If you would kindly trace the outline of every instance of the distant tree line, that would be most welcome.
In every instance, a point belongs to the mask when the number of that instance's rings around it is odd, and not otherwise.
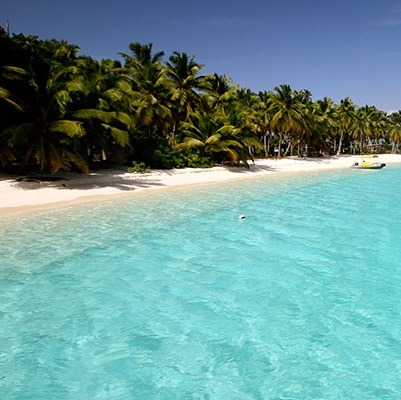
[[[95,166],[144,165],[154,168],[208,167],[218,164],[247,164],[256,157],[265,157],[337,155],[347,153],[397,152],[401,139],[401,112],[389,115],[373,106],[357,107],[349,97],[336,104],[330,98],[314,101],[309,90],[294,90],[288,85],[276,86],[274,90],[255,93],[232,83],[228,77],[216,74],[201,74],[202,66],[193,57],[181,52],[175,52],[163,62],[164,52],[154,52],[151,44],[130,43],[128,53],[119,53],[123,61],[104,59],[99,61],[87,56],[77,56],[79,48],[64,41],[54,40],[40,40],[35,36],[20,34],[9,35],[0,27],[0,169],[7,171],[38,171],[54,173],[60,170],[73,170],[87,173]]]

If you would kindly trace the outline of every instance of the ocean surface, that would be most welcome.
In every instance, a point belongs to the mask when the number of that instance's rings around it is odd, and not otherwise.
[[[271,177],[184,189],[160,191],[112,201],[58,209],[0,220],[0,399],[133,399],[137,400],[326,399],[400,399],[401,392],[401,167],[389,166],[379,171],[342,171]]]

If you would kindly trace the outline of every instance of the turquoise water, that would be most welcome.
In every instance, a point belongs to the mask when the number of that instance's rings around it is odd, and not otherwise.
[[[0,399],[7,399],[298,399],[397,399],[401,392],[401,212],[400,201],[401,167],[388,167],[380,171],[346,171],[264,179],[180,190],[172,190],[120,200],[57,210],[0,220]],[[239,220],[239,214],[247,214],[247,219]]]

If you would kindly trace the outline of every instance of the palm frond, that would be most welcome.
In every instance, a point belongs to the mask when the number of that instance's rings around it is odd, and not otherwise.
[[[65,157],[63,157],[63,153],[61,149],[57,146],[56,146],[49,142],[47,152],[43,152],[41,155],[41,171],[50,169],[50,172],[55,173],[61,169],[70,170],[69,164]]]
[[[82,120],[93,119],[97,119],[107,123],[111,122],[111,121],[113,117],[109,112],[103,110],[95,109],[82,109],[77,111],[76,111],[72,114],[73,118],[76,118]]]
[[[221,135],[219,134],[214,134],[210,136],[209,136],[205,142],[206,145],[213,145],[219,143],[220,143],[221,139]]]
[[[221,146],[230,147],[230,148],[233,147],[242,148],[243,146],[244,145],[235,140],[232,140],[228,139],[230,140],[225,140],[221,142],[220,143]]]
[[[85,130],[80,122],[68,120],[56,120],[58,121],[54,121],[49,124],[49,131],[53,133],[60,133],[69,137],[81,137],[85,135]]]
[[[114,120],[123,124],[127,127],[129,127],[133,125],[133,120],[131,116],[126,113],[122,112],[111,112],[110,114]]]
[[[188,137],[184,139],[182,143],[177,144],[175,147],[176,149],[187,148],[204,147],[204,143],[200,140],[195,138],[190,138]]]
[[[78,154],[69,150],[64,149],[65,154],[70,163],[74,165],[82,172],[86,175],[89,175],[89,168],[87,162]]]
[[[24,110],[23,106],[18,103],[10,98],[12,97],[11,92],[4,88],[0,87],[0,99],[9,105],[14,109],[18,111],[23,112]]]
[[[239,160],[239,156],[238,152],[228,147],[222,147],[218,149],[219,154],[220,153],[223,153],[227,155],[231,161],[237,162]]]
[[[262,143],[258,138],[248,136],[244,138],[243,137],[242,142],[247,146],[252,146],[257,148],[263,150],[264,147]]]
[[[233,134],[235,130],[234,126],[230,125],[224,125],[218,129],[217,132],[222,134],[224,135]]]
[[[52,81],[55,82],[56,82],[64,76],[62,75],[67,75],[69,74],[74,75],[79,73],[81,71],[80,70],[78,65],[70,65],[67,67],[59,69],[53,73],[52,77]]]
[[[12,80],[25,80],[29,77],[29,73],[24,69],[19,67],[13,66],[2,66],[4,67],[0,67],[0,72],[3,79]]]
[[[60,90],[55,93],[53,98],[56,102],[60,110],[64,111],[66,108],[67,104],[71,102],[72,100],[70,94],[67,90],[61,89],[63,90]],[[53,100],[51,100],[49,104],[49,107],[51,107]]]
[[[124,93],[117,89],[114,88],[106,90],[103,94],[103,96],[111,100],[112,101],[117,102],[122,101],[124,97]]]
[[[26,123],[18,125],[9,127],[4,131],[5,135],[9,137],[12,144],[16,146],[24,145],[28,143],[32,144],[36,127],[34,123]]]
[[[123,147],[128,146],[129,144],[129,136],[127,132],[127,131],[122,130],[107,124],[102,124],[103,127],[110,131],[112,137],[117,144]]]
[[[80,79],[75,79],[70,81],[65,84],[66,91],[71,92],[84,92],[85,88],[84,82]]]

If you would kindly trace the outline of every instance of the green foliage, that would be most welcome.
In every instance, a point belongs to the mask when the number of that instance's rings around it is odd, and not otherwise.
[[[214,166],[215,162],[210,157],[204,156],[197,150],[191,149],[173,149],[170,147],[166,147],[163,149],[157,149],[154,154],[154,161],[155,165],[159,168],[166,169],[177,168],[175,169],[186,168],[210,168]]]
[[[143,162],[135,162],[135,160],[132,164],[132,167],[129,167],[127,170],[128,173],[145,173],[149,171],[149,167]]]
[[[164,63],[164,52],[153,52],[153,45],[135,42],[129,45],[130,54],[120,53],[124,59],[124,67],[116,60],[95,60],[87,56],[77,57],[78,47],[60,40],[40,40],[36,36],[19,34],[10,36],[0,27],[1,60],[0,65],[0,165],[3,169],[18,165],[24,168],[54,172],[74,168],[86,173],[95,162],[105,164],[133,165],[130,169],[140,172],[146,168],[207,168],[219,163],[242,164],[246,166],[256,156],[278,155],[304,154],[315,155],[382,149],[397,151],[401,141],[399,113],[391,117],[371,106],[358,107],[347,97],[337,105],[329,99],[313,101],[309,90],[294,91],[289,85],[276,86],[272,92],[264,91],[257,95],[248,89],[239,89],[228,77],[219,75],[199,75],[203,65],[196,62],[195,57],[175,51]]]
[[[192,152],[187,155],[187,166],[191,168],[210,168],[216,165],[214,160],[208,157],[200,155],[200,152]]]
[[[187,161],[182,153],[175,151],[170,147],[166,146],[162,148],[156,149],[154,153],[153,165],[155,165],[155,168],[165,169],[180,168],[185,168],[187,165]]]

